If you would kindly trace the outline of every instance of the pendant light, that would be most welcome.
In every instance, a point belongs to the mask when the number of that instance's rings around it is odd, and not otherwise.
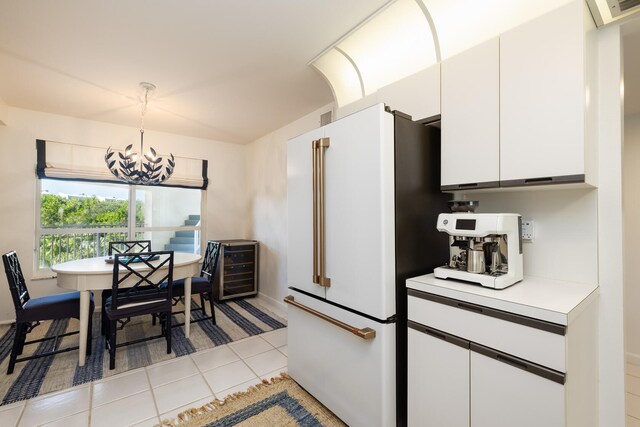
[[[153,84],[141,81],[140,86],[143,92],[142,99],[141,123],[140,130],[140,149],[139,153],[133,151],[133,144],[128,145],[123,151],[114,151],[109,147],[105,155],[105,162],[109,170],[116,178],[129,184],[138,185],[158,185],[170,178],[173,173],[175,166],[175,159],[172,153],[164,157],[158,156],[155,150],[151,146],[146,154],[144,151],[144,117],[146,113],[149,99],[157,87]]]

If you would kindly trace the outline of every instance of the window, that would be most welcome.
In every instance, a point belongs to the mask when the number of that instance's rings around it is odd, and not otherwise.
[[[202,226],[201,222],[204,190],[192,188],[150,187],[69,180],[38,179],[38,222],[36,240],[37,255],[36,264],[37,269],[45,269],[57,263],[84,258],[107,255],[109,241],[147,239],[152,241],[152,250],[173,250],[183,252],[200,253]]]

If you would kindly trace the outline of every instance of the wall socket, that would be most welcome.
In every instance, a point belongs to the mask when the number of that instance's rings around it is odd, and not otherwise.
[[[522,219],[522,240],[525,241],[533,241],[534,237],[534,221],[529,219]]]

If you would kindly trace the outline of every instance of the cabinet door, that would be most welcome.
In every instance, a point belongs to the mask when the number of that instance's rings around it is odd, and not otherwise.
[[[580,176],[585,174],[584,140],[585,134],[585,44],[582,2],[571,3],[505,33],[500,38],[500,112],[501,146],[500,161],[501,181],[507,181],[542,178],[561,177],[581,181]]]
[[[499,40],[495,38],[442,62],[442,123],[442,154],[441,185],[443,189],[497,187],[500,178],[499,171],[500,148],[499,119]]]
[[[437,426],[458,427],[469,426],[469,343],[451,336],[416,323],[409,321],[408,338],[408,427],[429,426]]]
[[[471,425],[475,427],[561,427],[565,425],[564,401],[564,386],[558,383],[517,366],[525,362],[506,355],[500,355],[496,357],[490,357],[475,351],[472,343],[471,360]]]
[[[325,154],[325,169],[326,267],[325,274],[331,281],[331,286],[325,291],[328,300],[380,319],[386,319],[395,314],[394,183],[394,134],[393,115],[384,111],[383,104],[378,104],[325,126],[325,138],[329,138],[330,145]]]
[[[287,270],[288,278],[288,285],[322,297],[325,297],[325,288],[313,283],[313,214],[312,196],[313,192],[312,181],[312,141],[323,137],[325,128],[320,128],[289,140],[287,150],[287,188],[288,254]]]

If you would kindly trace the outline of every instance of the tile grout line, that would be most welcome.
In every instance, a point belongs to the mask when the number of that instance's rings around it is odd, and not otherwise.
[[[153,387],[151,383],[149,374],[147,368],[148,367],[144,367],[145,376],[146,376],[149,387],[154,405],[156,412],[156,416],[157,420],[161,423],[162,421],[160,417],[160,413]],[[154,365],[149,365],[152,366]]]
[[[192,362],[195,366],[201,377],[204,381],[214,398],[215,400],[217,397],[213,390],[204,376],[204,373],[200,368],[196,362],[191,356],[191,354],[188,355],[189,356]],[[192,354],[196,354],[194,353],[196,352],[192,353]]]
[[[21,421],[24,414],[24,412],[26,408],[28,400],[26,401],[25,401],[23,405],[17,420],[15,426],[18,427]]]

